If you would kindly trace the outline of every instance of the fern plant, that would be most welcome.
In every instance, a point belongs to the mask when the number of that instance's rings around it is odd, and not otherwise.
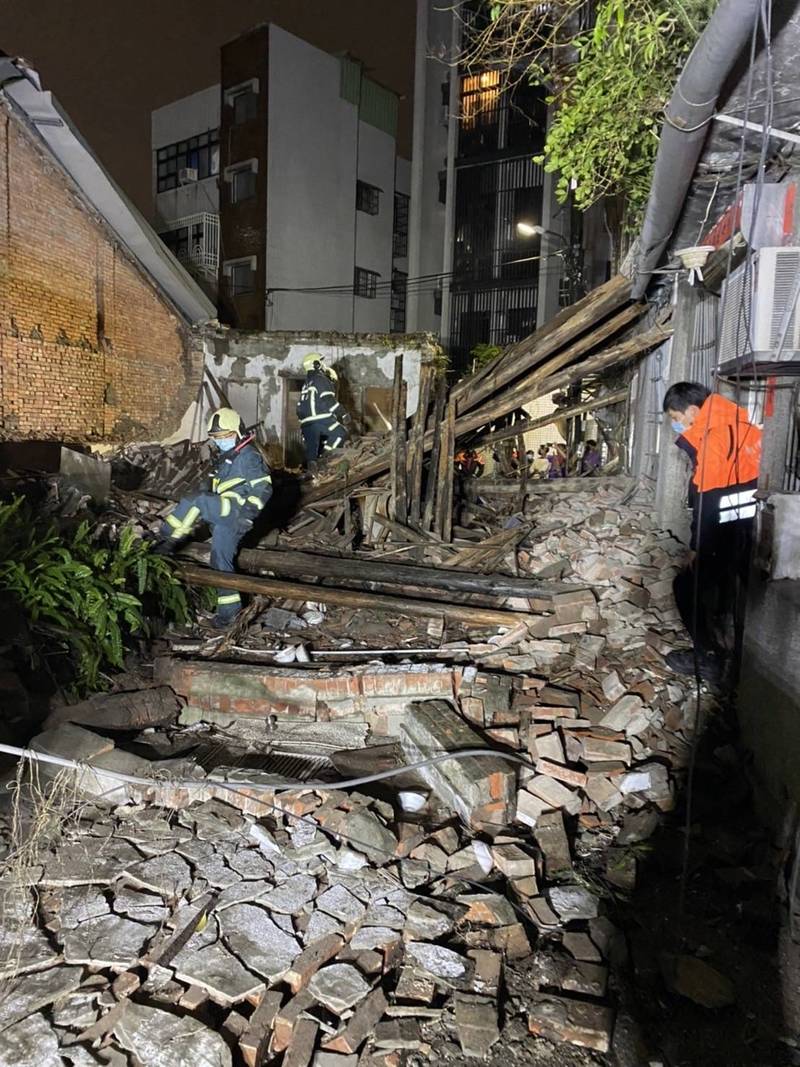
[[[149,546],[136,536],[132,528],[124,528],[116,544],[103,544],[94,536],[89,521],[84,521],[70,534],[61,534],[54,523],[38,523],[23,498],[16,498],[10,503],[0,504],[0,589],[10,594],[25,613],[33,629],[59,637],[75,657],[75,689],[83,694],[102,687],[101,671],[106,667],[122,668],[126,641],[131,635],[149,635],[152,616],[177,624],[188,622],[191,612],[186,592],[168,560],[152,554]]]

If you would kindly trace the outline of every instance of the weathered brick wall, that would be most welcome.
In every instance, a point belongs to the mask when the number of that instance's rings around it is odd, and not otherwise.
[[[182,321],[81,199],[69,180],[14,116],[0,106],[0,430],[8,435],[130,439],[159,436],[173,431],[196,393],[202,369],[202,352],[194,347]]]

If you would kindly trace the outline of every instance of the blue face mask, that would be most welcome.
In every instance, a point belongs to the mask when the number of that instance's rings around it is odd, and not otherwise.
[[[686,427],[680,422],[673,420],[671,423],[671,428],[676,434],[681,435],[685,432]]]
[[[225,438],[219,438],[214,441],[220,451],[225,452],[232,450],[236,445],[236,437],[229,437]]]

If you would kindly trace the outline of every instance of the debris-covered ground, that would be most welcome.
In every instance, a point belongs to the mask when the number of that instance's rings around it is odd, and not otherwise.
[[[32,749],[85,764],[79,771],[38,762],[11,770],[4,802],[6,852],[2,883],[0,1065],[252,1065],[378,1067],[483,1058],[491,1064],[778,1065],[791,1055],[775,1005],[771,903],[777,859],[752,821],[741,768],[713,698],[668,671],[662,655],[685,642],[670,590],[684,547],[653,525],[649,501],[625,479],[596,479],[575,490],[538,491],[518,511],[485,495],[462,511],[465,535],[448,544],[414,538],[377,511],[368,512],[368,537],[348,549],[354,559],[401,557],[420,566],[470,565],[474,573],[540,582],[536,595],[448,593],[456,612],[436,614],[446,596],[432,587],[413,596],[434,605],[428,615],[376,610],[361,582],[361,606],[335,605],[316,598],[256,600],[236,632],[212,641],[197,633],[166,634],[152,662],[116,679],[113,692],[52,710]],[[684,783],[698,710],[711,740],[701,746],[685,879]],[[325,523],[344,540],[349,529],[322,509],[293,533],[270,539],[279,552],[317,545]],[[165,504],[129,490],[118,510],[150,524]],[[474,607],[506,612],[508,626],[477,626],[468,616]],[[749,927],[752,955],[730,951]]]

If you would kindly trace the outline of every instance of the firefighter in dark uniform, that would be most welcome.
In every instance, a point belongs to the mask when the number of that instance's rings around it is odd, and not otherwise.
[[[348,435],[342,421],[345,417],[345,410],[336,397],[336,374],[331,368],[325,367],[321,353],[310,353],[302,360],[306,376],[297,407],[297,412],[304,441],[307,465],[311,468],[322,455],[343,447]]]
[[[219,454],[209,491],[182,498],[165,520],[160,532],[161,540],[156,550],[163,554],[170,554],[201,520],[212,527],[210,564],[213,569],[232,573],[239,544],[272,496],[272,481],[270,469],[253,443],[256,434],[245,434],[243,422],[237,412],[229,408],[221,408],[212,414],[207,431]],[[223,629],[233,621],[241,608],[240,593],[220,587],[217,591],[217,612],[211,624],[216,628]]]

